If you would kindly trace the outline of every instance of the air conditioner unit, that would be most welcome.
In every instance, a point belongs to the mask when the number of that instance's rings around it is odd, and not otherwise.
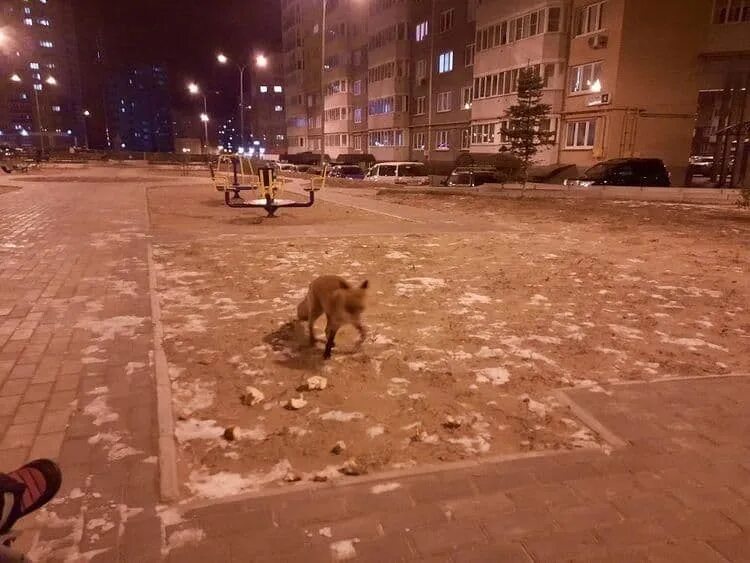
[[[608,37],[605,35],[599,34],[593,36],[588,39],[589,46],[593,49],[599,49],[606,48],[608,44]]]

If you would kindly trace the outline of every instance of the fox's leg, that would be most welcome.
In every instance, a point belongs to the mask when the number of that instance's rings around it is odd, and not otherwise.
[[[332,351],[335,346],[335,338],[338,331],[339,327],[332,323],[330,318],[327,318],[326,335],[326,344],[323,359],[331,359]]]
[[[367,336],[367,328],[359,321],[353,324],[359,333],[360,337],[360,343],[364,342]]]
[[[308,324],[309,341],[311,346],[314,346],[317,340],[315,336],[314,327],[315,323],[322,313],[321,307],[317,304],[313,303],[311,298],[308,304],[309,309]]]

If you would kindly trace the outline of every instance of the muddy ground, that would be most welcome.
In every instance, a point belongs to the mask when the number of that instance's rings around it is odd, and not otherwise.
[[[538,201],[478,200],[469,197],[391,196],[380,199],[435,210],[437,219],[453,221],[448,231],[427,224],[412,233],[397,219],[323,203],[310,210],[294,210],[275,220],[262,220],[262,213],[229,210],[214,201],[221,197],[202,186],[158,187],[148,191],[154,242],[185,492],[209,498],[301,480],[341,479],[341,472],[369,472],[507,453],[598,446],[602,442],[555,399],[554,389],[583,384],[606,393],[605,383],[750,372],[750,331],[748,267],[750,216],[734,210],[675,205],[551,200]],[[322,361],[322,343],[312,350],[293,315],[310,279],[321,274],[339,274],[353,281],[371,280],[370,301],[366,316],[371,336],[358,348],[354,329],[344,330],[332,361]],[[240,400],[251,386],[264,397],[251,407]],[[326,378],[326,389],[305,389],[311,375]],[[229,427],[235,428],[233,441],[221,437]],[[301,399],[298,409],[290,408],[290,399]],[[332,452],[340,440],[346,449]]]

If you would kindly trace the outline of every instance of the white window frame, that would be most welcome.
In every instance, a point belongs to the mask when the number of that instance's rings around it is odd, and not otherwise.
[[[451,50],[440,53],[438,57],[438,72],[441,74],[445,74],[454,70],[454,52],[455,51]]]
[[[452,110],[452,91],[448,91],[444,92],[439,92],[437,96],[437,102],[436,113],[443,113],[448,112]]]
[[[425,141],[426,135],[424,131],[422,131],[413,133],[413,141],[412,145],[414,149],[419,150],[425,150],[426,146]]]
[[[575,27],[574,32],[576,37],[579,37],[600,32],[604,30],[604,17],[606,0],[591,3],[582,7],[577,10],[574,23]]]
[[[469,68],[474,66],[475,56],[475,43],[471,43],[465,46],[465,50],[465,54],[464,52],[465,57],[464,64],[465,62],[465,67]]]
[[[362,80],[357,80],[352,83],[352,94],[355,95],[361,95],[362,91]]]
[[[572,95],[579,94],[586,94],[591,92],[591,87],[597,80],[601,80],[603,66],[602,61],[596,61],[570,67],[570,72],[568,88],[568,93]]]
[[[455,9],[451,8],[440,13],[440,26],[439,30],[441,34],[451,30],[453,28],[455,17]]]
[[[449,130],[436,130],[435,145],[435,151],[450,151],[450,139]]]
[[[471,146],[471,129],[461,129],[461,150],[469,150]]]
[[[597,118],[592,119],[572,121],[566,123],[565,150],[590,150],[595,146],[596,140],[596,134]],[[579,144],[579,135],[582,127],[584,139],[582,144]],[[572,144],[570,143],[572,133]]]
[[[416,42],[422,42],[428,37],[429,33],[429,20],[424,20],[416,25],[415,30],[415,38]]]
[[[415,115],[424,115],[426,112],[426,96],[418,96],[415,100]]]
[[[468,110],[472,109],[473,101],[473,86],[466,86],[462,88],[461,101],[461,109]]]

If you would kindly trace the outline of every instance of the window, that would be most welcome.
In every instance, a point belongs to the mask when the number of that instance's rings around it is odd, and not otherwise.
[[[715,4],[713,22],[716,24],[722,24],[744,22],[750,22],[750,0],[716,0]]]
[[[362,137],[359,135],[355,135],[357,136],[352,136],[353,148],[355,150],[362,150]]]
[[[447,51],[440,54],[438,61],[438,67],[439,73],[445,73],[449,72],[453,70],[453,51]]]
[[[381,130],[379,131],[370,131],[369,136],[369,146],[374,147],[403,146],[404,140],[404,134],[403,130]],[[380,176],[384,175],[382,171],[383,167],[381,164],[381,169]],[[395,166],[393,175],[395,175]]]
[[[279,105],[276,105],[274,109],[274,111],[279,112],[283,111],[283,106]]]
[[[566,148],[591,148],[594,146],[596,129],[596,119],[570,122],[567,125]]]
[[[424,115],[426,112],[426,96],[420,96],[416,98],[415,107],[415,115]]]
[[[472,108],[473,97],[472,86],[462,87],[462,93],[461,102],[463,110],[468,110]]]
[[[362,81],[360,80],[356,80],[352,85],[352,93],[355,95],[361,95],[362,91]]]
[[[474,65],[475,51],[475,46],[473,43],[466,46],[465,51],[465,66],[470,67]]]
[[[447,112],[451,110],[452,102],[452,91],[438,93],[437,100],[437,112]]]
[[[436,138],[436,150],[450,150],[449,141],[449,131],[445,130],[437,131]]]
[[[283,91],[283,90],[282,86],[277,86],[279,85],[275,86],[274,87],[274,92],[277,93],[282,93]]]
[[[24,24],[28,26],[32,26],[33,25],[33,21],[32,18],[24,18]]]
[[[472,126],[472,135],[471,144],[493,144],[495,135],[495,125],[493,122],[488,124],[476,125]]]
[[[52,111],[55,112],[60,112],[61,110],[61,106],[57,105],[53,106],[52,107]]]
[[[470,149],[471,141],[471,134],[470,129],[462,129],[461,132],[461,150],[466,150]]]
[[[603,22],[604,18],[604,8],[605,2],[597,2],[583,7],[576,12],[575,27],[576,36],[592,33],[602,30],[604,26]]]
[[[37,63],[33,62],[29,64],[29,67],[32,69],[39,69],[39,63]]]
[[[51,42],[49,41],[44,40],[46,41],[40,41],[40,45],[45,48],[51,48],[55,45]]]
[[[353,116],[354,115],[353,120],[354,118],[354,123],[359,124],[363,122],[363,109],[361,108],[356,108],[355,107]]]
[[[570,84],[569,93],[587,92],[591,91],[592,85],[601,78],[601,72],[602,62],[595,62],[587,64],[571,67]]]
[[[426,78],[426,63],[425,59],[419,59],[416,63],[415,75],[418,82]]]
[[[425,132],[415,132],[413,135],[413,145],[412,145],[414,149],[423,150],[425,149]]]
[[[428,21],[424,21],[416,25],[416,41],[419,42],[423,41],[428,35],[429,25]]]
[[[260,87],[260,92],[263,93],[267,93],[268,91],[268,86],[263,85],[261,86]]]
[[[549,8],[548,15],[548,21],[547,32],[559,32],[560,30],[561,10],[558,6],[553,8]]]
[[[454,19],[454,9],[450,9],[445,11],[440,14],[440,32],[442,33],[448,31],[453,27]]]

